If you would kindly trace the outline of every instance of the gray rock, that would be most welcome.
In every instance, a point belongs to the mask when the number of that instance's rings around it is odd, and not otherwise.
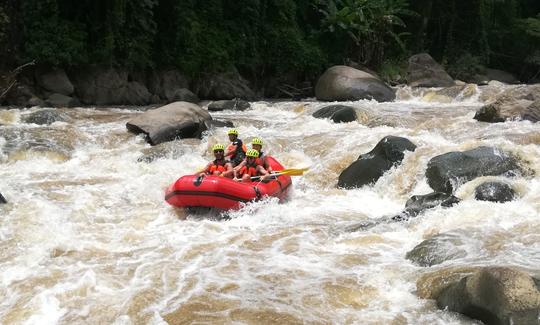
[[[514,200],[516,194],[512,187],[505,183],[499,182],[495,182],[491,181],[489,182],[485,182],[478,186],[475,190],[475,199],[483,201],[502,202],[506,202]]]
[[[450,152],[434,157],[428,163],[426,174],[428,184],[436,191],[447,193],[452,193],[462,184],[480,176],[489,176],[504,175],[513,176],[521,173],[522,171],[516,158],[495,148],[489,147],[479,147],[474,149],[462,152]]]
[[[208,130],[223,127],[233,128],[234,126],[233,122],[231,121],[207,120],[203,122]]]
[[[410,217],[414,217],[426,210],[437,207],[437,206],[450,207],[460,202],[460,199],[452,195],[447,193],[438,192],[435,192],[424,195],[415,195],[407,200],[404,211],[398,215],[392,218],[396,221],[408,220]]]
[[[449,87],[455,85],[454,81],[446,71],[427,53],[422,53],[411,56],[409,59],[409,63],[407,73],[407,78],[409,86],[414,87]]]
[[[316,118],[330,118],[333,122],[338,123],[349,122],[357,120],[357,116],[355,111],[353,107],[341,105],[331,105],[333,106],[328,106],[320,109],[315,112],[312,116]]]
[[[521,113],[521,117],[523,120],[527,120],[532,122],[536,122],[540,121],[540,100],[536,100],[530,105]]]
[[[121,100],[123,104],[144,106],[150,104],[151,95],[145,86],[136,81],[128,82],[123,90],[124,92],[124,98]]]
[[[501,82],[503,82],[509,84],[518,84],[519,80],[514,76],[511,73],[504,71],[496,69],[487,68],[486,70],[485,68],[485,74],[487,78],[491,81],[491,80],[495,80]]]
[[[185,89],[189,88],[189,79],[183,74],[177,70],[162,70],[160,71],[154,71],[150,74],[148,84],[148,88],[151,93],[157,95],[162,99],[169,103],[175,101],[176,92],[180,89]],[[182,100],[190,102],[192,102],[188,100]]]
[[[126,124],[128,130],[136,134],[143,133],[147,135],[147,141],[152,145],[173,140],[177,138],[187,138],[200,137],[201,133],[206,130],[204,122],[212,119],[208,112],[195,104],[186,102],[175,102],[159,108],[150,110],[135,117]]]
[[[52,107],[73,107],[80,106],[80,103],[78,99],[60,94],[52,94],[46,99],[45,104]]]
[[[0,194],[0,204],[7,204],[7,201],[1,193]]]
[[[213,111],[234,110],[243,111],[250,108],[251,106],[249,102],[239,99],[235,99],[233,100],[225,100],[215,101],[208,105],[208,109],[209,111]]]
[[[57,68],[46,67],[36,68],[36,80],[39,86],[48,91],[55,93],[61,94],[66,96],[70,96],[74,91],[74,87],[63,69]]]
[[[45,102],[41,99],[35,96],[32,96],[28,101],[28,105],[31,107],[43,107],[45,106]]]
[[[32,113],[23,118],[24,122],[28,123],[32,123],[40,125],[48,125],[55,122],[59,121],[63,122],[68,120],[68,116],[64,114],[52,109],[46,109],[38,111]]]
[[[402,161],[404,157],[404,150],[413,151],[417,148],[412,142],[405,138],[392,136],[386,136],[368,153],[359,156],[358,160],[354,162],[349,166],[340,174],[338,182],[338,187],[347,188],[352,188],[359,187],[376,182],[384,173]]]
[[[216,100],[240,98],[247,100],[252,100],[256,99],[255,93],[250,89],[248,81],[241,77],[239,73],[235,71],[223,73],[203,77],[196,82],[195,91],[198,94],[199,98]]]
[[[31,107],[35,103],[32,99],[37,97],[35,94],[35,89],[29,85],[23,84],[17,84],[9,92],[6,97],[6,101],[7,105],[10,105],[22,107]],[[32,100],[32,104],[30,101]]]
[[[173,95],[173,100],[171,101],[181,101],[190,102],[196,104],[198,104],[200,100],[199,99],[195,94],[188,89],[186,88],[180,88],[175,91]]]
[[[128,84],[128,74],[124,71],[118,71],[112,68],[90,67],[89,68],[78,70],[71,76],[79,99],[85,104],[104,105],[108,105],[125,104],[126,94],[126,88]]]
[[[315,94],[318,100],[327,101],[343,101],[367,99],[374,99],[381,102],[391,101],[395,99],[395,94],[393,90],[378,78],[366,72],[346,66],[333,66],[325,71],[317,82],[315,89]]]
[[[509,325],[513,324],[528,325],[539,325],[538,316],[540,312],[540,293],[534,279],[525,272],[505,267],[486,267],[470,275],[465,277],[456,283],[452,283],[440,292],[436,298],[437,304],[440,309],[454,311],[465,315],[471,318],[480,320],[486,324]]]
[[[423,241],[406,254],[406,258],[415,264],[424,267],[428,267],[440,264],[446,261],[465,257],[467,254],[465,250],[459,247],[464,244],[459,234],[453,233],[444,233]]]

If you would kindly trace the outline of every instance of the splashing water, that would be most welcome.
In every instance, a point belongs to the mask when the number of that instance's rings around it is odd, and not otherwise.
[[[173,209],[163,201],[163,189],[181,175],[192,173],[212,158],[207,154],[212,144],[227,140],[225,128],[209,131],[202,140],[184,139],[155,148],[127,132],[124,124],[140,111],[113,109],[99,110],[78,108],[62,110],[71,121],[42,126],[22,123],[20,118],[33,110],[0,110],[0,191],[10,203],[0,206],[0,292],[4,298],[0,303],[0,324],[94,323],[143,324],[207,322],[261,324],[267,323],[472,324],[471,320],[437,309],[433,302],[416,296],[416,282],[422,274],[439,268],[475,265],[515,265],[538,272],[540,245],[540,178],[533,176],[511,180],[520,198],[505,204],[475,201],[473,190],[479,179],[463,185],[457,194],[464,201],[451,208],[434,208],[407,222],[383,224],[364,231],[346,231],[351,225],[399,213],[410,196],[430,193],[424,174],[429,159],[442,153],[488,145],[512,152],[527,162],[536,176],[540,172],[540,125],[528,122],[480,123],[471,118],[482,103],[477,88],[465,90],[449,103],[427,102],[426,96],[401,89],[400,100],[389,104],[370,101],[350,102],[359,115],[356,122],[336,124],[310,116],[327,102],[255,102],[252,109],[241,112],[225,111],[213,114],[213,118],[233,120],[244,141],[256,136],[263,138],[266,152],[276,157],[287,168],[310,166],[309,173],[293,179],[293,190],[288,201],[282,204],[271,198],[250,204],[220,220]],[[405,136],[418,146],[416,152],[407,152],[402,164],[388,172],[372,186],[351,190],[336,189],[338,174],[361,154],[369,151],[386,135]],[[466,243],[467,255],[430,268],[421,268],[406,260],[404,255],[425,238],[448,231],[459,231],[463,237],[475,238]],[[153,159],[140,161],[145,151],[162,150]]]

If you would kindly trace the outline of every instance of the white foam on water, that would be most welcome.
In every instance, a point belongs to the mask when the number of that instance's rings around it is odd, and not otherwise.
[[[76,137],[69,160],[57,161],[38,154],[14,161],[2,158],[0,191],[10,200],[8,205],[0,205],[0,282],[8,298],[0,306],[0,322],[37,323],[66,323],[163,324],[165,315],[183,307],[186,319],[192,316],[187,305],[201,318],[217,314],[227,323],[233,310],[279,311],[309,322],[356,323],[388,323],[395,321],[423,324],[472,324],[470,320],[437,309],[433,302],[415,296],[417,278],[429,270],[412,264],[404,255],[420,242],[436,234],[453,231],[472,239],[464,241],[465,257],[444,262],[441,267],[468,265],[514,265],[534,270],[540,261],[535,229],[540,228],[540,149],[534,139],[540,125],[527,122],[488,124],[471,120],[479,103],[476,98],[447,104],[423,102],[418,96],[408,100],[389,103],[366,101],[339,103],[353,106],[361,118],[357,121],[339,124],[310,116],[318,109],[334,103],[308,102],[256,102],[246,112],[226,111],[211,113],[215,119],[232,119],[246,145],[257,135],[263,138],[265,151],[272,154],[288,168],[310,167],[303,176],[294,177],[289,200],[280,204],[274,197],[250,204],[221,220],[217,214],[193,215],[172,208],[164,202],[164,188],[181,175],[193,173],[213,158],[208,151],[215,142],[227,143],[226,127],[209,131],[202,140],[183,139],[173,143],[179,156],[166,155],[148,163],[136,161],[150,147],[142,137],[126,134],[125,121],[140,112],[115,109],[100,111],[79,108],[67,112]],[[508,203],[478,202],[472,193],[478,179],[465,184],[456,194],[463,201],[450,208],[435,207],[406,222],[383,223],[370,228],[353,228],[360,223],[379,221],[399,213],[410,196],[431,192],[424,175],[429,158],[450,151],[471,149],[481,145],[493,146],[525,158],[533,174],[505,180],[514,186],[520,198]],[[373,185],[351,190],[335,188],[340,172],[361,155],[367,153],[386,135],[407,137],[418,149],[406,153],[402,164],[391,169]],[[0,117],[11,121],[7,127],[32,128],[16,119],[23,111],[11,110]],[[7,146],[0,127],[0,148]],[[40,128],[66,128],[57,124]],[[196,309],[196,303],[206,306],[203,310]]]

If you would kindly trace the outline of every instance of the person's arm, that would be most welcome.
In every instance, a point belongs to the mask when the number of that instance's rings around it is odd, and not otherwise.
[[[261,176],[261,181],[268,179],[271,175],[268,172],[263,166],[259,165],[255,168],[257,169],[257,173]]]
[[[269,174],[273,173],[273,171],[266,158],[266,154],[263,158],[263,165],[268,172]]]
[[[243,162],[241,163],[235,167],[233,169],[233,178],[234,180],[238,180],[238,174],[239,170],[246,164]]]
[[[224,155],[226,157],[227,157],[233,154],[236,150],[236,145],[230,144],[226,149]]]
[[[209,172],[210,168],[210,167],[212,164],[213,163],[208,163],[204,169],[198,172],[199,176],[205,175]]]

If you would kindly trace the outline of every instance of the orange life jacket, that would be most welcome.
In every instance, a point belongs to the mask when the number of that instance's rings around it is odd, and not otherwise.
[[[261,152],[259,152],[259,156],[256,160],[257,165],[260,165],[266,168],[265,165],[266,159],[264,156],[263,158],[264,154],[261,150]]]
[[[239,172],[240,176],[242,176],[246,174],[248,174],[250,177],[257,176],[257,165],[258,164],[249,166],[247,164],[241,168]]]
[[[226,170],[225,166],[226,162],[225,160],[219,161],[217,159],[213,161],[212,164],[209,169],[208,174],[212,174],[216,171],[220,172],[222,173],[226,171]]]

